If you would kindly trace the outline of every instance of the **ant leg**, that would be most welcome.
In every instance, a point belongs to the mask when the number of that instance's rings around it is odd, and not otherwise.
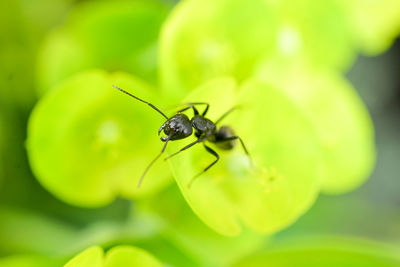
[[[165,127],[168,121],[168,120],[159,128],[158,133],[159,136],[160,134]]]
[[[219,156],[216,152],[209,147],[204,144],[205,149],[211,154],[216,157],[216,160],[214,161],[209,165],[201,172],[192,178],[188,185],[188,188],[190,188],[194,180],[209,169],[218,161],[220,157]]]
[[[207,113],[210,105],[208,103],[202,102],[192,102],[187,104],[196,105],[206,105],[206,107],[202,114],[202,116],[205,116]]]
[[[247,156],[250,156],[248,151],[242,139],[238,136],[230,136],[232,137],[228,137],[222,140],[217,141],[217,143],[220,142],[232,141],[233,140],[239,139],[239,140],[241,144],[243,149]]]
[[[230,109],[221,116],[215,123],[216,126],[220,121],[221,121],[228,115],[238,107],[234,107]]]
[[[191,143],[188,145],[184,147],[178,151],[173,154],[170,155],[163,160],[167,160],[181,152],[189,148],[198,143],[202,141],[201,139],[197,139],[195,142]]]
[[[165,150],[170,137],[167,137],[164,145],[161,151],[151,162],[146,168],[139,180],[137,187],[138,188],[140,187],[144,177],[150,168],[154,163],[162,154]]]
[[[177,111],[177,113],[180,113],[187,110],[191,108],[193,109],[194,115],[199,115],[199,113],[197,109],[192,105],[190,106],[189,106],[180,110]]]
[[[205,102],[188,102],[190,103],[186,103],[186,105],[190,105],[191,106],[184,109],[183,110],[186,110],[190,108],[194,108],[195,105],[206,105],[206,107],[202,114],[202,116],[205,116],[207,113],[209,109],[209,104]],[[200,113],[195,113],[195,115],[197,115]],[[180,111],[182,112],[182,110]]]
[[[195,105],[206,105],[206,107],[202,114],[202,116],[205,116],[207,113],[210,105],[208,103],[204,102],[188,102],[190,103],[186,103],[186,104],[194,106]]]
[[[254,166],[253,161],[243,141],[239,136],[233,136],[226,138],[222,140],[216,142],[216,143],[228,141],[239,139],[240,142],[243,149],[245,153],[249,158],[251,166]]]

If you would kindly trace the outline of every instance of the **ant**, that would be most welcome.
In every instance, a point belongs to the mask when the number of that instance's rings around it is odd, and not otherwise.
[[[205,117],[209,109],[210,104],[203,102],[194,102],[186,103],[187,107],[177,111],[175,115],[169,118],[165,114],[152,104],[139,98],[124,90],[114,85],[113,87],[130,96],[148,105],[162,115],[167,121],[158,129],[158,136],[163,130],[166,136],[167,137],[162,136],[161,139],[165,143],[160,153],[149,164],[144,171],[138,183],[137,187],[139,188],[142,182],[144,177],[150,168],[154,163],[164,152],[169,141],[177,140],[186,138],[192,135],[194,129],[197,140],[189,144],[178,151],[166,157],[164,161],[191,147],[199,143],[202,143],[207,152],[213,155],[216,159],[201,172],[192,178],[188,185],[189,189],[195,179],[216,164],[220,157],[216,152],[205,144],[206,141],[216,144],[220,148],[224,150],[230,150],[235,146],[237,138],[239,140],[246,155],[250,156],[241,138],[235,134],[231,128],[227,126],[222,126],[217,129],[217,124],[223,120],[226,116],[232,112],[235,108],[232,108],[222,115],[217,121],[213,122],[209,119]],[[190,120],[188,116],[182,113],[191,108],[195,114]],[[204,104],[205,108],[204,111],[200,114],[196,106]]]

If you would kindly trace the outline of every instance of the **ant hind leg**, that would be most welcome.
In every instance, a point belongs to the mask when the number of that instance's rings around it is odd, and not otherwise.
[[[246,155],[250,157],[250,155],[242,139],[238,136],[230,136],[232,137],[228,137],[224,139],[217,141],[217,143],[225,142],[234,140],[239,139],[239,140],[244,151]]]
[[[211,154],[216,157],[216,160],[214,161],[209,165],[201,172],[192,178],[188,185],[188,188],[190,188],[194,180],[209,169],[215,164],[217,163],[220,157],[219,156],[214,150],[207,146],[208,145],[203,144],[206,150]]]
[[[249,158],[250,159],[250,163],[253,167],[253,161],[243,141],[239,136],[230,136],[232,137],[228,137],[224,139],[217,141],[217,143],[220,142],[225,142],[234,140],[239,139],[240,142],[243,149],[245,153]]]

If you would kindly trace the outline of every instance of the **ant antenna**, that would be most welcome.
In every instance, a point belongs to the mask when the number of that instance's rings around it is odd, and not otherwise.
[[[115,85],[112,86],[116,89],[117,89],[122,92],[144,103],[145,103],[151,107],[158,112],[164,117],[168,120],[169,118],[162,112],[156,107],[152,104],[139,98],[124,90],[120,88]]]
[[[138,188],[140,187],[144,177],[150,168],[154,163],[163,153],[164,152],[168,142],[170,140],[168,135],[168,137],[166,139],[165,144],[162,149],[161,151],[152,161],[146,168],[139,180],[137,187]]]

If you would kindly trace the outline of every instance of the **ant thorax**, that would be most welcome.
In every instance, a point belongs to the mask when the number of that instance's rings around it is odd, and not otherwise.
[[[191,121],[192,125],[195,130],[195,133],[196,137],[205,137],[208,141],[213,142],[215,141],[215,135],[217,131],[216,129],[216,125],[210,120],[200,115],[195,115],[192,119]]]

